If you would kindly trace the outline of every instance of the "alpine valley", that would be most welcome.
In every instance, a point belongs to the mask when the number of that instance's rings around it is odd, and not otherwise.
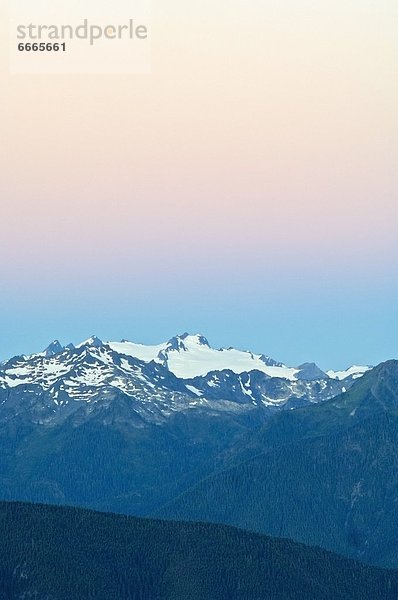
[[[15,357],[0,364],[0,499],[65,504],[132,515],[222,523],[325,548],[353,558],[383,566],[398,567],[398,474],[398,362],[390,361],[374,368],[353,366],[341,372],[323,371],[312,362],[291,368],[265,355],[233,349],[212,349],[204,336],[185,334],[153,347],[127,342],[104,342],[94,336],[81,344],[63,346],[56,340],[42,353]]]

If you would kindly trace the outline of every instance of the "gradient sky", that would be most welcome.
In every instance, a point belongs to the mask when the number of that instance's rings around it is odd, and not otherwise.
[[[341,368],[353,363],[373,364],[398,354],[398,7],[395,0],[254,0],[248,4],[240,0],[194,3],[153,1],[152,72],[147,75],[9,75],[6,20],[2,18],[0,66],[0,227],[0,359],[41,349],[53,339],[77,342],[94,333],[106,339],[127,338],[143,342],[159,342],[183,331],[202,332],[214,346],[233,346],[264,352],[293,365],[312,359],[325,368]]]

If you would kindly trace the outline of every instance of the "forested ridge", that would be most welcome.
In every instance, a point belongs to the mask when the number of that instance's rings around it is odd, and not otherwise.
[[[221,525],[151,520],[66,507],[0,502],[0,599],[7,600],[34,598],[38,600],[111,600],[231,600],[235,599],[260,600],[396,600],[398,593],[398,573],[364,565],[317,548],[311,548],[286,540],[272,538]]]

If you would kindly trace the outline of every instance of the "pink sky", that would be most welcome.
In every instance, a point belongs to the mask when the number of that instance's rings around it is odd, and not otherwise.
[[[223,263],[225,257],[255,263],[269,253],[288,262],[300,255],[311,262],[340,268],[345,261],[388,257],[396,249],[397,189],[397,116],[398,95],[396,17],[387,2],[365,4],[359,1],[337,6],[329,2],[303,4],[299,12],[293,3],[262,3],[249,9],[234,1],[226,12],[201,9],[208,17],[197,21],[198,15],[181,13],[181,4],[172,2],[168,11],[154,8],[152,75],[144,76],[9,76],[3,55],[1,82],[3,88],[1,126],[3,141],[1,155],[2,240],[3,252],[12,245],[14,262],[29,272],[39,264],[52,269],[54,262],[68,266],[83,253],[92,261],[117,257],[123,265],[140,251],[144,263],[152,264],[161,253],[188,265],[208,255]],[[45,251],[58,245],[57,256]],[[172,7],[180,9],[174,18]]]
[[[153,2],[152,71],[150,75],[40,75],[9,75],[7,59],[7,31],[1,36],[0,169],[2,282],[18,294],[32,286],[69,295],[71,280],[77,290],[127,277],[132,300],[137,279],[152,291],[171,289],[185,277],[187,291],[193,294],[199,277],[203,294],[221,278],[242,293],[242,281],[275,275],[279,286],[295,277],[303,290],[315,273],[326,273],[335,281],[367,278],[371,272],[387,278],[397,276],[398,69],[397,10],[390,1],[261,1],[221,0],[216,6],[208,0],[195,6],[174,0],[168,3]]]

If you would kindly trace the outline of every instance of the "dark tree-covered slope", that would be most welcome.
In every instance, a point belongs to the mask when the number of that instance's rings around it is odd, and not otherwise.
[[[219,525],[155,521],[64,507],[1,502],[0,507],[0,599],[7,600],[34,598],[39,600],[192,600],[394,600],[398,594],[398,573],[367,566],[316,548],[310,548],[285,540],[279,540]]]
[[[380,565],[398,566],[398,362],[391,361],[368,373],[349,392],[323,405],[278,416],[253,436],[246,436],[225,458],[226,464],[247,460],[206,479],[182,495],[158,513],[162,517],[220,522],[247,528],[272,535],[291,538],[308,544],[321,546],[345,555]]]

